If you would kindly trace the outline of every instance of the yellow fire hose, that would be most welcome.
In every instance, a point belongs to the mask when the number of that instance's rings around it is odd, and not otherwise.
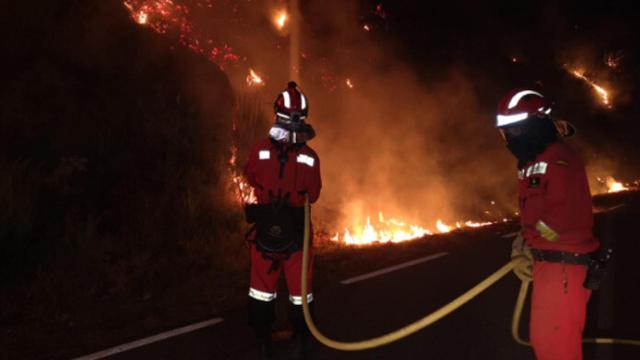
[[[511,261],[466,292],[460,296],[436,311],[418,320],[392,332],[370,339],[354,342],[337,341],[326,336],[317,329],[310,314],[307,296],[307,279],[310,221],[308,198],[305,205],[304,235],[303,244],[303,257],[301,273],[301,294],[304,318],[313,336],[321,343],[328,347],[344,351],[358,351],[382,346],[394,342],[412,334],[434,323],[460,307],[491,286],[511,271],[522,259]],[[512,335],[515,341],[522,345],[530,346],[530,342],[520,339],[518,331],[522,310],[529,286],[529,281],[523,281],[520,290],[514,311],[512,322]],[[632,340],[605,338],[597,338],[595,339],[585,339],[583,342],[601,344],[622,344],[640,346],[640,341]]]

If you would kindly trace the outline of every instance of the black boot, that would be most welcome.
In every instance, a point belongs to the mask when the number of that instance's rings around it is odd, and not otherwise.
[[[258,346],[261,358],[262,359],[272,359],[274,355],[271,332],[272,330],[272,325],[275,319],[275,301],[266,302],[260,301],[250,298],[248,304],[248,313],[249,325],[253,328],[256,338],[256,342]]]
[[[293,327],[294,333],[291,355],[292,359],[312,359],[313,351],[313,338],[309,329],[305,321],[302,306],[290,304],[289,307],[289,319]],[[315,318],[313,301],[309,305],[310,314],[313,320]]]
[[[265,336],[256,335],[257,339],[257,343],[259,352],[259,359],[263,360],[274,359],[274,353],[272,341],[270,333]]]

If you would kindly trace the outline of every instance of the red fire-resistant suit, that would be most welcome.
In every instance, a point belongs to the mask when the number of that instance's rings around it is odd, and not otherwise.
[[[591,197],[583,162],[568,145],[562,142],[557,142],[550,145],[531,162],[519,171],[519,202],[523,235],[527,245],[534,249],[542,249],[584,254],[596,250],[599,246],[599,242],[592,234],[593,219]],[[586,315],[586,307],[591,291],[583,287],[588,267],[581,265],[574,265],[555,262],[535,261],[533,268],[533,285],[530,328],[531,342],[538,360],[582,360],[582,336]],[[557,235],[550,241],[544,237],[540,228],[541,223]]]
[[[256,143],[252,148],[245,169],[245,175],[249,183],[254,189],[259,204],[269,204],[270,200],[269,192],[275,195],[285,196],[289,192],[289,205],[296,207],[304,206],[305,198],[308,194],[309,202],[313,203],[318,199],[321,188],[320,163],[316,152],[306,144],[295,144],[281,143],[271,139],[265,139]],[[253,299],[260,301],[269,302],[275,299],[277,294],[277,284],[281,269],[284,269],[289,295],[289,299],[293,305],[302,305],[300,280],[302,261],[302,250],[297,251],[282,259],[281,265],[272,270],[272,259],[257,250],[256,246],[252,244],[250,248],[251,256],[251,272],[249,296]],[[310,303],[313,299],[312,286],[312,263],[313,257],[310,252],[308,276],[308,293],[307,298]],[[249,240],[255,239],[255,232],[249,235]],[[286,156],[286,162],[280,162],[281,156]],[[310,241],[313,234],[310,230]]]

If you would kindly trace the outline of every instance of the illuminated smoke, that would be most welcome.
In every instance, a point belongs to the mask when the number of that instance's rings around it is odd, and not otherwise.
[[[483,226],[513,216],[512,161],[478,103],[473,81],[454,68],[439,70],[448,75],[438,82],[423,83],[409,66],[387,49],[374,43],[375,31],[369,32],[363,26],[377,29],[390,15],[379,3],[367,12],[375,18],[365,26],[355,3],[340,1],[311,1],[305,4],[298,51],[290,52],[289,38],[295,18],[290,13],[281,28],[273,19],[274,1],[207,1],[202,7],[195,1],[130,0],[125,3],[137,24],[141,10],[148,15],[143,26],[166,35],[223,67],[236,91],[251,91],[262,95],[261,102],[267,110],[278,92],[290,81],[290,53],[300,60],[299,84],[310,100],[309,120],[319,134],[310,144],[321,156],[324,185],[320,201],[314,208],[314,217],[321,219],[336,241],[360,243],[365,239],[375,242],[394,242],[469,227]],[[251,195],[245,194],[246,184],[239,175],[238,153],[256,139],[249,139],[231,147],[230,175],[236,188],[239,202],[253,201]],[[326,32],[316,36],[312,26],[320,22]],[[487,211],[487,195],[498,202]],[[228,17],[219,14],[226,7]]]

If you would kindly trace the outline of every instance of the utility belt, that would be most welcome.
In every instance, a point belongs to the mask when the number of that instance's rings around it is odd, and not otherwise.
[[[544,250],[532,248],[531,251],[533,258],[537,261],[553,262],[569,264],[578,265],[584,265],[588,266],[591,259],[590,254],[574,253],[551,250]]]
[[[587,266],[587,274],[583,286],[588,289],[595,290],[599,289],[600,285],[606,274],[606,266],[613,256],[613,251],[610,247],[603,251],[598,251],[586,254],[565,252],[561,251],[536,249],[532,248],[531,251],[533,258],[537,261],[555,262],[576,265],[582,265]]]
[[[266,254],[283,254],[288,255],[302,249],[302,242],[304,234],[304,207],[293,207],[288,204],[288,194],[284,196],[272,197],[270,203],[266,204],[249,204],[245,206],[245,214],[247,222],[254,224],[248,234],[255,232],[256,236],[255,241],[257,249]]]

